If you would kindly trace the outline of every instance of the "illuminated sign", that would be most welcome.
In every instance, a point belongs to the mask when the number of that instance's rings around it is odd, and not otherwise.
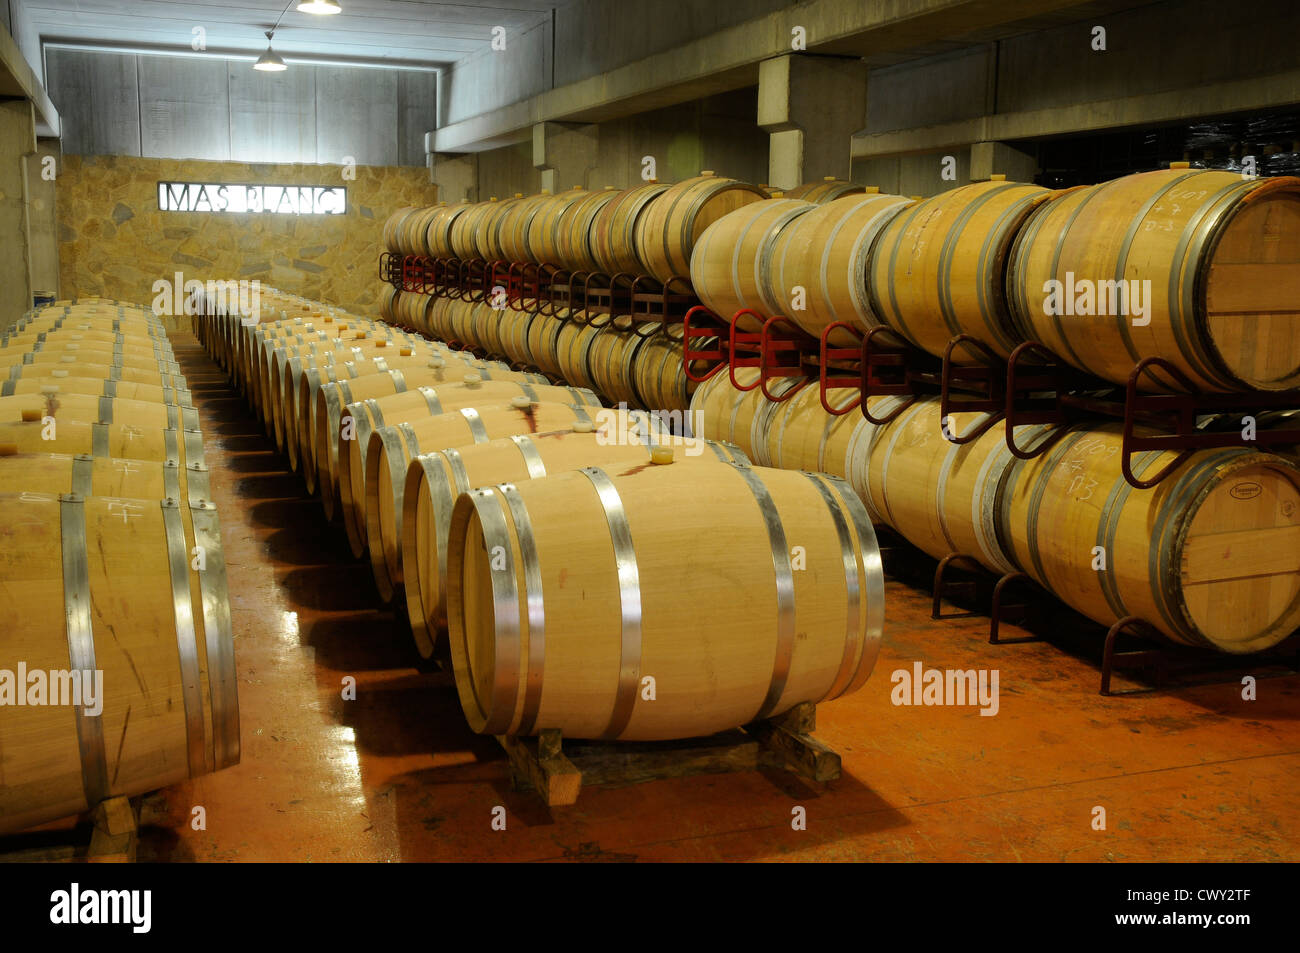
[[[347,203],[346,187],[337,186],[291,186],[159,181],[158,186],[158,200],[160,212],[262,213],[305,215],[340,215],[346,213]]]

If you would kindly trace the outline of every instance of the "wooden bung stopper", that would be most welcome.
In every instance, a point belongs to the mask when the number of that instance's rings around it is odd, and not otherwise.
[[[41,412],[39,410],[28,408],[21,409],[21,420],[24,422],[35,422],[40,420],[42,416]]]

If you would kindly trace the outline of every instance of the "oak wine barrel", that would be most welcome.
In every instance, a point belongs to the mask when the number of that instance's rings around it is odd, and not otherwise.
[[[1196,389],[1205,391],[1278,390],[1300,387],[1300,177],[1246,178],[1235,172],[1188,169],[1185,163],[1173,163],[1169,170],[1141,173],[1059,194],[1039,209],[1024,227],[1013,251],[1007,277],[1008,294],[1021,335],[1041,342],[1076,367],[1116,383],[1125,384],[1134,366],[1148,356],[1170,360]],[[1140,382],[1145,389],[1186,389],[1159,369]]]
[[[672,186],[654,198],[637,219],[635,235],[637,255],[646,272],[663,284],[675,276],[689,278],[692,252],[696,243],[707,228],[725,215],[745,205],[767,199],[767,195],[755,186],[732,179],[715,176],[710,170]]]
[[[1052,193],[1037,185],[1009,182],[996,175],[992,180],[959,187],[920,202],[893,219],[880,234],[869,260],[868,284],[872,311],[906,340],[931,354],[942,355],[952,336],[965,333],[977,338],[1004,359],[1022,338],[1013,324],[1004,288],[1004,272],[1011,245],[1027,216]],[[963,350],[956,350],[953,358],[960,364],[974,360]]]
[[[704,470],[671,463],[626,474],[594,467],[519,484],[479,488],[460,496],[452,513],[448,546],[447,596],[450,644],[460,702],[474,732],[525,736],[556,728],[566,737],[650,741],[703,736],[783,713],[801,702],[819,702],[858,689],[870,674],[878,652],[883,618],[884,585],[874,533],[862,505],[846,482],[830,476],[719,464]],[[793,571],[790,547],[798,545],[807,571]],[[654,677],[655,699],[642,700],[644,676]]]
[[[401,559],[409,619],[419,652],[426,658],[432,655],[438,632],[445,627],[447,548],[450,516],[457,497],[475,487],[506,483],[514,484],[587,466],[601,466],[625,472],[648,465],[656,454],[672,453],[677,464],[688,465],[723,462],[749,463],[739,449],[714,442],[672,436],[663,430],[651,415],[607,409],[596,414],[594,424],[580,424],[550,432],[516,436],[422,454],[410,460],[403,496]]]
[[[84,704],[0,705],[0,763],[5,781],[0,786],[0,832],[9,832],[88,810],[110,796],[135,796],[235,764],[239,759],[239,724],[234,657],[225,576],[215,511],[190,510],[194,533],[206,550],[206,568],[194,572],[183,523],[183,504],[170,500],[64,496],[30,490],[0,495],[0,520],[6,528],[6,543],[0,551],[0,576],[21,599],[0,600],[0,630],[5,632],[7,655],[32,672],[103,672],[97,699],[60,699]]]

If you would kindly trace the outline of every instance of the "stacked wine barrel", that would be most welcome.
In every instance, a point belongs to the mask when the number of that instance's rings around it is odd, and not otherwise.
[[[161,323],[149,310],[127,303],[93,300],[59,301],[27,313],[0,337],[0,501],[7,540],[0,550],[5,597],[0,602],[6,674],[25,703],[9,697],[0,708],[0,832],[13,831],[92,809],[108,797],[138,795],[238,763],[240,744],[235,664],[219,524],[210,493],[197,412]],[[58,696],[76,682],[78,697]]]
[[[877,398],[869,405],[874,417],[891,421],[878,427],[856,413],[833,417],[822,408],[816,381],[784,380],[783,390],[802,389],[783,402],[768,401],[759,390],[736,390],[725,370],[709,378],[696,392],[691,414],[702,437],[733,442],[760,464],[824,471],[846,477],[863,500],[874,522],[887,525],[934,558],[962,552],[997,574],[1020,570],[1083,614],[1107,626],[1135,615],[1175,642],[1233,653],[1257,652],[1276,645],[1300,627],[1300,469],[1293,458],[1242,448],[1196,451],[1152,490],[1133,489],[1121,472],[1122,433],[1119,423],[1080,423],[1057,435],[1044,426],[1017,428],[1016,444],[1032,447],[1052,437],[1055,442],[1040,456],[1026,462],[1010,454],[1000,425],[967,442],[957,444],[987,422],[984,414],[954,413],[942,421],[937,398],[903,405],[903,398]],[[1176,456],[1171,451],[1136,454],[1133,465],[1139,478],[1161,472]],[[736,375],[742,387],[756,382],[757,371],[742,368]]]
[[[1174,164],[1168,169],[1058,192],[994,177],[920,201],[838,182],[811,183],[785,193],[731,189],[707,176],[671,187],[649,186],[583,200],[603,205],[592,219],[591,249],[623,244],[626,256],[595,256],[594,265],[673,279],[687,260],[692,289],[711,311],[748,332],[779,316],[838,346],[882,325],[916,348],[963,363],[1004,358],[1027,339],[1041,341],[1074,367],[1113,383],[1124,384],[1136,363],[1155,356],[1174,364],[1174,374],[1158,368],[1138,382],[1147,391],[1276,391],[1300,385],[1300,312],[1290,291],[1300,263],[1300,178],[1252,179]],[[1010,456],[998,426],[969,444],[947,441],[934,403],[920,402],[880,432],[858,417],[825,414],[814,385],[784,402],[767,401],[759,390],[737,391],[719,374],[693,393],[691,408],[704,436],[735,442],[760,464],[837,473],[849,478],[874,516],[934,555],[969,552],[997,572],[1021,569],[1089,615],[1107,623],[1137,614],[1174,640],[1244,653],[1273,644],[1296,627],[1292,486],[1294,452],[1209,451],[1192,457],[1162,487],[1181,486],[1180,494],[1129,490],[1120,473],[1112,427],[1082,424],[1033,465]],[[522,302],[525,311],[494,322],[493,313],[432,302],[427,306],[431,334],[499,348],[513,360],[613,396],[636,392],[639,373],[621,320]],[[1044,505],[1052,515],[1051,493],[1072,497],[1104,485],[1104,512],[1078,506],[1085,519],[1064,554],[1057,535],[1035,536]],[[1192,560],[1216,533],[1246,533],[1268,542],[1267,554],[1235,545],[1230,565],[1212,567]],[[701,194],[728,196],[703,228],[677,227],[676,212]],[[1128,542],[1151,552],[1137,581],[1115,575],[1135,554]],[[1023,470],[1033,472],[1032,506],[1019,510],[1014,488]],[[1109,569],[1092,569],[1094,546],[1078,547],[1089,534],[1110,556]],[[1066,444],[1084,446],[1101,469],[1088,474]],[[644,205],[636,216],[611,219],[605,211],[631,206],[634,197]],[[957,414],[947,434],[987,423]],[[1168,535],[1126,529],[1144,516]],[[1064,489],[1040,468],[1059,458]],[[1222,503],[1248,496],[1271,513]],[[1058,437],[1040,430],[1020,435],[1019,444]],[[1157,473],[1167,460],[1141,457],[1137,465]],[[802,386],[789,378],[774,384],[778,394]],[[757,372],[741,370],[742,387],[754,384]],[[1081,571],[1091,586],[1070,580]]]
[[[845,480],[754,466],[732,445],[677,435],[651,414],[606,407],[578,380],[562,385],[394,327],[265,288],[263,315],[221,315],[210,302],[198,320],[200,338],[228,371],[332,516],[339,515],[356,557],[368,559],[381,598],[405,609],[419,653],[450,652],[462,707],[475,731],[519,736],[556,728],[571,737],[647,740],[704,736],[860,688],[874,667],[883,623],[883,577],[868,511]],[[546,344],[556,367],[575,372],[575,355],[596,347],[594,360],[581,362],[609,391],[626,369],[629,350],[652,354],[656,388],[671,390],[681,353],[619,321],[593,345],[570,340],[594,319],[569,320]],[[497,243],[534,242],[521,196],[494,215]],[[437,328],[462,317],[431,298],[414,324]],[[535,322],[498,330],[502,341],[529,341]],[[588,196],[574,196],[568,205],[596,215]],[[718,585],[735,577],[739,550],[746,585]],[[643,695],[643,676],[653,677],[653,703]]]
[[[707,171],[673,186],[651,182],[628,189],[574,190],[478,203],[399,209],[384,224],[384,239],[389,252],[431,258],[526,263],[568,276],[575,293],[584,276],[603,276],[626,285],[632,281],[684,290],[689,287],[691,252],[699,238],[719,217],[767,198],[765,190]],[[694,384],[682,367],[683,349],[680,327],[633,320],[633,315],[599,315],[530,298],[516,302],[474,301],[387,290],[381,317],[405,328],[565,380],[574,385],[595,388],[610,402],[663,411],[686,410]],[[818,182],[819,197],[849,185]]]

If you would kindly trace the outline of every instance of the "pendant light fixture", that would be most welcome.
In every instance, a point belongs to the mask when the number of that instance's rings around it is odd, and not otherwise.
[[[340,4],[335,0],[301,0],[296,7],[298,12],[320,15],[334,15],[342,12]]]
[[[274,34],[285,14],[293,4],[294,0],[289,1],[270,30],[265,33],[268,40],[268,47],[265,53],[254,63],[253,68],[264,72],[279,72],[287,69],[287,64],[272,48],[270,44]],[[300,12],[321,15],[334,15],[342,12],[339,0],[299,0],[296,9]]]
[[[270,44],[274,30],[265,33],[268,40],[268,47],[265,53],[254,63],[253,68],[260,71],[269,72],[279,72],[287,69],[287,64],[279,55],[275,53]]]

